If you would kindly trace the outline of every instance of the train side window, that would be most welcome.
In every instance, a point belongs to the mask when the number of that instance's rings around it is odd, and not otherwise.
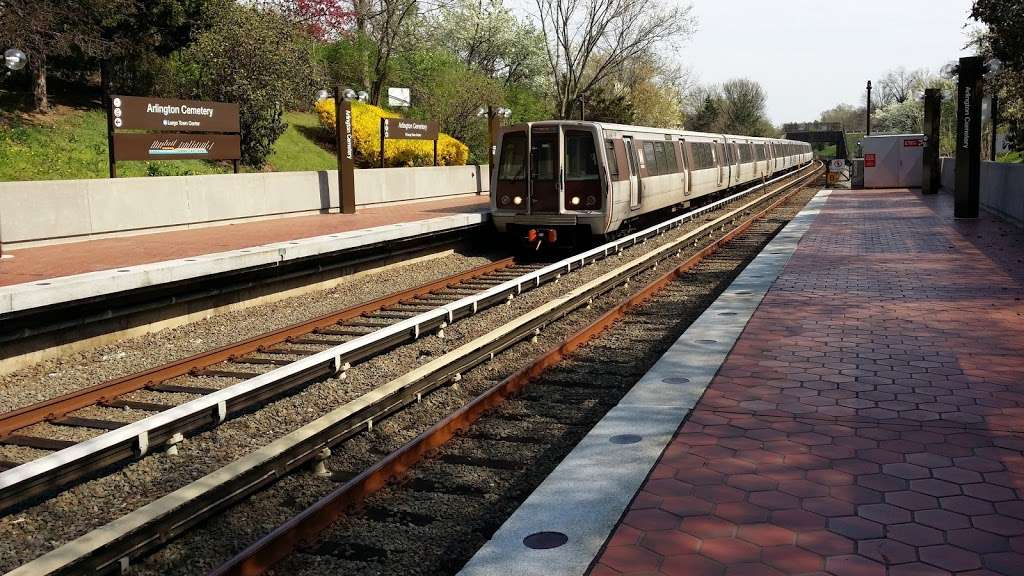
[[[649,176],[654,176],[658,174],[658,163],[653,142],[645,141],[641,143],[643,151],[642,156],[647,165],[647,172]]]
[[[614,141],[611,139],[605,139],[605,149],[609,173],[612,180],[617,180],[619,175],[619,168],[614,146]]]
[[[565,134],[565,156],[564,160],[566,180],[599,180],[599,173],[593,135],[589,132],[569,130]]]
[[[526,179],[526,151],[527,141],[525,132],[506,133],[502,140],[498,170],[498,180],[509,181],[521,181]]]
[[[657,159],[658,169],[658,173],[659,175],[671,173],[674,170],[670,170],[667,154],[667,147],[665,142],[655,142],[654,145]]]
[[[666,153],[666,158],[667,172],[672,174],[680,172],[677,160],[675,146],[669,142],[665,142],[664,146]]]

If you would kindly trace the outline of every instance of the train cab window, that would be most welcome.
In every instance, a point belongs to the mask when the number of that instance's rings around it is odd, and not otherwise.
[[[525,133],[506,133],[502,139],[498,172],[498,180],[507,181],[520,181],[526,179],[526,146],[527,141]]]
[[[533,140],[531,153],[532,157],[532,180],[552,181],[557,179],[556,171],[557,159],[557,137],[550,137],[546,134],[535,134]]]
[[[569,130],[565,134],[565,156],[564,160],[566,180],[597,180],[599,176],[598,165],[593,135],[589,132]]]
[[[605,150],[609,172],[609,174],[612,180],[617,180],[619,175],[619,170],[618,161],[615,152],[613,139],[605,139]]]

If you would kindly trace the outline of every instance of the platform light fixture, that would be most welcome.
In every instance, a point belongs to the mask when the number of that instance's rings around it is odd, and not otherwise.
[[[330,98],[330,92],[325,89],[321,89],[316,92],[315,97],[315,102],[321,102],[329,98]]]
[[[28,58],[24,52],[16,48],[9,48],[4,53],[4,65],[11,71],[17,71],[22,69],[27,65]]]

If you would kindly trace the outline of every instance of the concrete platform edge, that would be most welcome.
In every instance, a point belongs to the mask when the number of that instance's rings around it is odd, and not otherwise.
[[[783,270],[804,234],[828,199],[830,190],[822,190],[762,251],[607,415],[601,420],[459,572],[460,576],[568,576],[584,574],[677,430],[710,383],[765,295]],[[543,530],[566,533],[569,541],[561,547],[537,551],[523,545],[524,537]],[[613,437],[627,434],[642,437],[637,443],[619,444],[608,441]],[[689,380],[664,382],[669,378]]]
[[[317,256],[370,244],[484,224],[490,219],[488,213],[474,212],[381,226],[241,249],[128,267],[114,270],[106,270],[0,287],[0,314],[15,312],[56,304],[107,295],[155,285],[250,268],[272,266],[292,260]]]

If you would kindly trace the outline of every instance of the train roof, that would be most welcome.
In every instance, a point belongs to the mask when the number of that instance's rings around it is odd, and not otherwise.
[[[806,142],[786,139],[721,133],[712,133],[698,132],[681,129],[663,128],[627,125],[611,123],[573,120],[545,120],[523,123],[527,125],[561,125],[594,126],[606,130],[610,130],[664,134],[674,134],[684,136],[722,137],[733,139],[742,139],[806,144]]]

